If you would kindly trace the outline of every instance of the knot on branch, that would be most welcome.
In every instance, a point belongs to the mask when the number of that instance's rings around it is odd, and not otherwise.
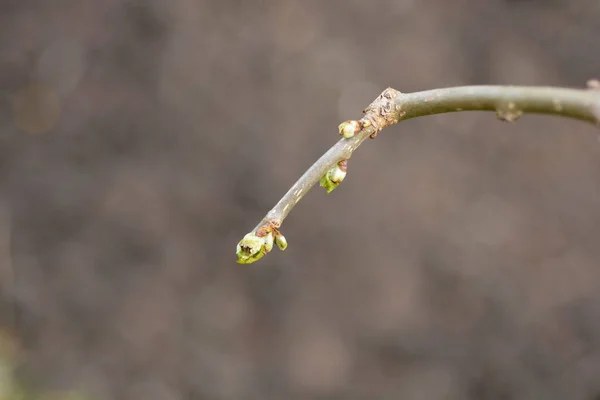
[[[402,93],[392,88],[387,88],[367,107],[362,112],[366,115],[360,120],[363,127],[371,126],[374,128],[374,132],[369,136],[374,139],[380,131],[389,126],[397,122],[399,117],[400,107],[395,100]]]

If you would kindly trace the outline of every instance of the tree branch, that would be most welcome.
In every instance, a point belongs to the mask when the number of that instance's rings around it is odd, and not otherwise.
[[[386,89],[363,111],[364,115],[363,119],[346,121],[339,126],[339,132],[344,137],[335,144],[308,169],[259,223],[256,227],[241,240],[237,246],[238,263],[251,263],[261,258],[272,249],[274,242],[283,250],[287,247],[287,242],[279,230],[282,223],[292,209],[318,181],[329,193],[340,184],[346,173],[346,162],[365,139],[375,137],[377,133],[386,127],[404,120],[428,115],[464,111],[495,111],[498,118],[510,122],[516,121],[523,113],[546,114],[571,118],[598,124],[600,120],[600,90],[591,85],[585,90],[545,87],[494,86],[470,86],[447,88],[404,94],[390,88]]]

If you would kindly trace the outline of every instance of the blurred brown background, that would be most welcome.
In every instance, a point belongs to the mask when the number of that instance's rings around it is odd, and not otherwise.
[[[0,7],[0,323],[14,343],[18,378],[41,390],[78,390],[100,399],[157,400],[200,399],[600,399],[600,147],[597,130],[580,122],[528,115],[512,125],[497,121],[492,113],[462,113],[411,120],[384,131],[376,140],[366,142],[350,160],[348,178],[331,196],[313,189],[282,226],[290,245],[285,253],[276,250],[255,265],[235,264],[235,246],[313,161],[338,139],[336,126],[343,120],[360,116],[360,111],[388,85],[405,92],[468,84],[520,84],[582,87],[600,73],[600,3],[595,0],[475,0],[270,1],[192,0],[2,0]]]

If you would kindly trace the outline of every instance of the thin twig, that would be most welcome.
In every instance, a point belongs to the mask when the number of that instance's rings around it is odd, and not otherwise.
[[[330,191],[337,187],[345,174],[345,162],[365,139],[376,136],[379,131],[388,126],[404,120],[428,115],[464,111],[495,111],[498,118],[510,122],[516,121],[523,113],[548,114],[577,119],[597,124],[599,120],[598,111],[600,107],[600,91],[592,87],[586,90],[544,87],[496,86],[466,86],[462,87],[445,88],[406,94],[388,88],[364,110],[365,117],[357,121],[347,121],[340,125],[340,132],[344,137],[335,144],[304,173],[255,228],[241,240],[237,247],[238,263],[250,263],[259,259],[271,250],[274,242],[283,250],[288,244],[278,230],[291,210],[315,184],[321,180],[321,185]]]

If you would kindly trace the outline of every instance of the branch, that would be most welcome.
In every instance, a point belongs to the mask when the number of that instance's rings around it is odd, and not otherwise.
[[[241,240],[237,246],[238,263],[248,264],[258,260],[271,250],[275,243],[283,251],[287,246],[287,242],[279,230],[282,223],[292,209],[317,181],[329,192],[335,189],[345,177],[347,161],[362,142],[369,137],[373,138],[384,128],[401,121],[421,116],[462,111],[495,111],[498,119],[512,123],[525,113],[546,114],[572,118],[597,124],[600,120],[600,90],[590,81],[588,90],[582,90],[546,87],[493,86],[470,86],[438,89],[413,93],[403,93],[391,88],[386,89],[363,111],[364,115],[363,119],[346,121],[339,126],[340,135],[344,137],[335,144],[308,169],[259,223],[256,227]]]

